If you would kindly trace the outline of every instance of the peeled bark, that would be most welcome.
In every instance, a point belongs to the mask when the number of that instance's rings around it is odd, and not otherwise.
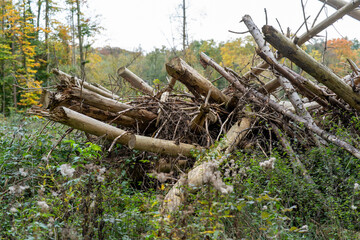
[[[125,67],[121,67],[118,71],[118,75],[122,77],[127,81],[135,88],[145,94],[152,96],[154,96],[155,92],[155,90],[150,86],[142,79]]]
[[[207,96],[208,92],[211,91],[210,100],[213,102],[222,103],[226,103],[231,99],[227,95],[223,94],[220,90],[213,85],[209,80],[205,78],[180,58],[174,58],[168,63],[166,65],[167,72],[172,76],[184,84],[189,90],[191,92],[196,96],[202,95],[203,96]]]
[[[62,123],[71,127],[97,136],[101,136],[112,141],[116,140],[119,143],[125,145],[129,145],[137,150],[151,152],[173,156],[183,155],[182,156],[192,157],[192,151],[197,150],[201,150],[201,148],[194,145],[180,143],[178,144],[173,141],[164,140],[160,139],[156,139],[149,137],[137,135],[130,135],[125,131],[82,114],[64,107],[59,107],[50,112],[50,119],[54,121]]]
[[[265,39],[281,53],[281,54],[289,59],[300,67],[309,74],[329,88],[352,107],[359,111],[360,111],[360,95],[354,92],[353,91],[350,86],[346,85],[340,78],[329,69],[318,62],[297,46],[287,38],[270,26],[264,26],[263,31],[265,35]]]

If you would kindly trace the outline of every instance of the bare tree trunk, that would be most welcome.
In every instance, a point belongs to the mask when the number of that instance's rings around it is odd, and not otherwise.
[[[101,136],[113,141],[115,141],[121,144],[128,145],[134,149],[138,150],[151,152],[173,156],[183,155],[182,156],[192,157],[192,151],[202,149],[194,145],[180,143],[176,143],[173,141],[158,139],[144,136],[129,134],[125,131],[102,122],[64,107],[60,107],[50,112],[50,119],[54,121],[63,123],[73,128],[78,129],[97,136]]]
[[[345,5],[349,3],[348,1],[340,0],[320,0],[318,1],[325,2],[326,2],[326,4],[336,9],[340,9],[345,6]],[[359,9],[355,9],[348,13],[347,14],[351,17],[360,21],[360,11]],[[352,0],[351,1],[352,3]]]
[[[329,69],[318,62],[306,53],[287,38],[280,33],[271,26],[264,26],[263,31],[265,35],[265,39],[283,55],[289,59],[300,67],[309,74],[329,88],[352,107],[359,111],[360,111],[360,95],[356,93],[336,75]]]
[[[48,34],[49,28],[49,7],[50,9],[49,2],[51,0],[46,0],[45,9],[45,30],[46,28],[45,35],[45,39],[46,55],[46,59],[47,63],[46,68],[46,72],[49,73],[50,71],[50,53],[48,37],[49,33]],[[47,82],[47,86],[49,86],[49,79]]]
[[[72,47],[72,67],[75,68],[76,64],[76,50],[75,33],[75,19],[74,15],[75,11],[74,3],[73,2],[69,3],[71,4],[70,9],[71,13],[70,17],[71,21],[71,29]]]
[[[3,116],[5,116],[6,112],[6,99],[5,82],[5,61],[3,60],[1,60],[1,69],[2,87],[2,108]],[[5,39],[5,18],[4,16],[5,12],[5,3],[3,0],[1,3],[1,8],[2,18],[1,25],[2,35],[1,37]]]
[[[78,35],[79,47],[80,63],[81,75],[81,79],[85,79],[85,62],[83,48],[83,37],[81,23],[82,25],[81,17],[80,0],[76,0],[77,12],[77,21]]]
[[[42,1],[44,0],[38,0],[37,5],[38,5],[37,16],[37,26],[36,24],[37,28],[37,34],[36,32],[37,36],[37,39],[39,39],[40,23],[41,11]]]
[[[182,7],[183,16],[182,17],[183,22],[182,23],[182,48],[184,56],[185,56],[185,52],[187,44],[187,24],[186,7],[186,0],[183,0]]]
[[[113,123],[126,127],[131,127],[136,128],[137,126],[137,122],[136,120],[132,118],[122,114],[118,114],[107,111],[102,110],[100,109],[86,104],[75,100],[70,99],[60,103],[58,106],[66,107],[70,109],[85,115],[92,118],[96,119],[100,121],[109,123]]]

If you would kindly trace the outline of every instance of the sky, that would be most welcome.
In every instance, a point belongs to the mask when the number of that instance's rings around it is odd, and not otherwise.
[[[93,15],[100,15],[100,23],[104,30],[96,38],[94,46],[98,47],[106,45],[123,48],[131,51],[141,49],[148,52],[163,46],[169,48],[181,46],[180,28],[181,14],[180,5],[183,0],[88,0],[89,13]],[[301,0],[187,0],[188,30],[189,40],[206,40],[213,39],[218,42],[231,40],[244,36],[228,32],[229,30],[243,32],[247,30],[243,23],[239,23],[244,14],[249,14],[260,29],[266,23],[265,10],[266,8],[268,24],[278,28],[277,18],[285,32],[288,26],[293,33],[297,30],[304,21]],[[328,39],[346,37],[350,39],[360,39],[359,32],[360,22],[346,15],[327,30]],[[310,16],[307,24],[311,26],[323,3],[317,0],[304,0],[306,16]],[[331,15],[335,10],[328,6],[319,17],[317,23],[326,18],[326,14]],[[305,30],[305,26],[298,32],[300,36]],[[320,35],[325,36],[325,30]]]

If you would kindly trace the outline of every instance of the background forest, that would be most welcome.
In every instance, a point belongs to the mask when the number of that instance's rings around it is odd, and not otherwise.
[[[117,72],[119,68],[125,66],[156,89],[169,84],[165,64],[178,55],[221,90],[229,85],[216,71],[209,68],[204,69],[199,61],[200,52],[204,52],[222,66],[231,68],[240,75],[246,72],[260,61],[254,52],[256,44],[251,36],[244,35],[225,42],[216,42],[210,39],[189,41],[185,29],[181,34],[183,46],[176,48],[161,47],[146,52],[141,49],[131,51],[111,46],[93,47],[94,37],[102,31],[97,18],[86,14],[86,0],[1,0],[0,13],[1,22],[0,37],[0,202],[0,237],[6,239],[353,239],[360,238],[360,215],[357,210],[360,205],[360,167],[355,157],[331,144],[313,149],[299,149],[300,156],[318,188],[305,182],[300,173],[290,167],[289,157],[275,143],[272,147],[272,156],[283,160],[277,162],[275,171],[264,171],[258,163],[267,159],[261,149],[239,150],[226,164],[226,169],[231,169],[224,177],[224,182],[233,184],[234,192],[228,195],[219,193],[209,185],[196,194],[188,193],[189,200],[181,211],[165,217],[160,214],[159,209],[165,193],[172,187],[173,182],[160,180],[150,174],[141,176],[152,162],[161,161],[159,156],[126,149],[119,145],[108,151],[111,147],[103,141],[93,143],[87,134],[67,129],[63,125],[48,121],[40,117],[26,115],[26,110],[33,105],[38,105],[42,89],[53,90],[58,81],[51,72],[54,67],[89,82],[100,84],[125,99],[130,99],[139,94],[119,77]],[[356,39],[319,39],[310,41],[301,48],[342,77],[350,73],[347,58],[360,65],[360,42]],[[344,138],[356,142],[356,138],[348,132],[349,128],[327,114],[319,120],[323,126]],[[355,115],[347,120],[353,132],[360,132],[360,121]],[[261,84],[271,80],[265,72],[257,79]],[[298,72],[311,79],[309,75],[292,66]],[[325,199],[318,196],[318,190],[322,193]],[[292,139],[296,144],[302,139]],[[228,158],[224,155],[212,158]]]
[[[192,66],[206,77],[210,79],[216,79],[220,75],[203,69],[198,61],[200,52],[204,52],[217,62],[240,73],[245,73],[256,61],[254,54],[255,47],[254,42],[250,36],[236,38],[236,39],[218,43],[212,40],[197,40],[184,43],[181,50],[166,47],[156,48],[149,52],[139,51],[129,51],[116,47],[106,46],[96,48],[92,47],[94,37],[101,32],[102,27],[97,24],[97,17],[86,16],[82,10],[87,8],[83,1],[69,0],[63,2],[51,0],[28,1],[10,1],[2,0],[1,5],[0,56],[1,112],[5,115],[14,110],[24,110],[28,107],[37,103],[42,87],[48,88],[55,84],[56,80],[51,76],[51,68],[57,68],[80,77],[85,77],[87,81],[100,84],[111,89],[120,95],[127,96],[130,88],[121,86],[117,74],[117,69],[125,65],[135,73],[150,83],[166,83],[165,63],[175,56],[181,56]],[[344,75],[348,72],[345,63],[347,58],[357,61],[359,54],[360,42],[356,39],[334,39],[325,41],[321,39],[305,45],[304,49],[314,57],[324,63],[340,75]],[[214,84],[221,88],[226,87],[226,81],[221,79]]]

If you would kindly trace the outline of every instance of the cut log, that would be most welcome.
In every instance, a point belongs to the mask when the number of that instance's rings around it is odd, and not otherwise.
[[[94,107],[73,99],[69,99],[62,102],[57,106],[62,106],[83,114],[87,116],[104,122],[113,123],[123,126],[128,127],[136,127],[138,122],[134,119],[130,117],[121,114],[117,114],[107,111],[102,110],[98,108]]]
[[[269,94],[273,92],[279,87],[281,86],[279,81],[278,78],[276,78],[272,80],[267,83],[263,86],[259,87],[258,91],[264,94]]]
[[[96,93],[100,95],[108,98],[120,100],[121,98],[115,94],[112,93],[107,90],[108,91],[106,91],[101,88],[99,88],[87,82],[75,77],[63,72],[58,69],[53,69],[52,72],[56,75],[57,75],[61,82],[67,85],[68,86],[72,86],[74,85],[79,87],[83,86],[83,88],[87,89]]]
[[[196,96],[201,95],[206,97],[209,91],[211,90],[210,101],[220,103],[227,103],[231,98],[224,94],[217,88],[207,79],[200,74],[179,57],[177,57],[172,59],[169,63],[166,64],[166,68],[169,75],[175,78],[184,84],[189,90],[191,92]]]
[[[151,121],[157,117],[157,115],[149,111],[142,109],[133,109],[133,107],[129,105],[121,103],[113,99],[107,98],[98,94],[93,92],[86,89],[81,89],[77,87],[72,87],[67,89],[62,92],[55,95],[55,100],[60,102],[66,99],[70,99],[74,97],[81,99],[87,104],[103,110],[113,112],[113,113],[124,112],[123,114],[130,117],[148,122]],[[55,103],[55,107],[57,106]]]
[[[345,6],[345,5],[349,3],[348,1],[340,0],[320,0],[318,1],[324,2],[328,5],[336,9],[340,9]],[[360,11],[359,9],[355,9],[350,12],[346,14],[348,15],[355,19],[360,21]]]
[[[50,119],[54,121],[62,123],[76,129],[98,136],[102,136],[109,140],[113,141],[116,139],[117,142],[124,145],[131,145],[136,150],[152,152],[172,156],[176,156],[183,155],[181,156],[193,157],[192,152],[195,150],[201,150],[200,147],[193,145],[181,143],[177,144],[173,141],[152,138],[144,136],[126,134],[127,132],[123,130],[97,120],[72,110],[65,107],[58,107],[50,112]]]
[[[152,96],[154,96],[155,92],[155,90],[142,79],[125,67],[122,67],[118,69],[118,75],[122,77],[127,81],[136,89],[145,94]]]
[[[276,30],[271,26],[267,25],[263,27],[263,32],[265,35],[265,39],[281,53],[281,54],[289,59],[300,67],[309,74],[329,88],[352,107],[359,111],[360,111],[360,95],[356,93],[335,74],[331,70],[319,63],[291,41]]]

